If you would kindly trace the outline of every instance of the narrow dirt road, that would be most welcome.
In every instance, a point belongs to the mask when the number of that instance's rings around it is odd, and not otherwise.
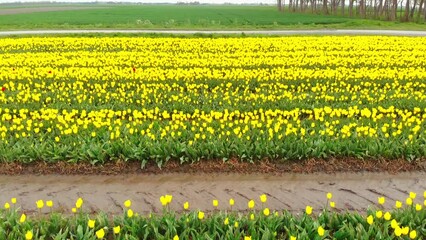
[[[191,209],[200,209],[206,211],[213,210],[212,199],[219,199],[219,209],[229,209],[228,202],[230,198],[235,198],[235,210],[246,210],[249,199],[255,199],[258,210],[260,206],[259,195],[264,193],[268,195],[267,207],[276,210],[286,209],[295,212],[302,212],[306,205],[311,205],[318,211],[326,205],[326,192],[332,192],[338,210],[352,210],[365,211],[368,206],[375,205],[379,196],[385,196],[387,200],[384,206],[389,209],[393,208],[396,200],[405,201],[410,191],[418,192],[418,197],[415,202],[423,202],[423,193],[426,189],[426,172],[421,172],[399,174],[377,173],[295,174],[286,174],[279,176],[275,176],[264,174],[202,174],[198,175],[188,174],[132,175],[106,176],[94,176],[90,175],[80,176],[48,175],[44,176],[28,175],[6,176],[0,174],[0,204],[6,203],[12,197],[16,197],[23,210],[30,213],[36,211],[35,202],[40,199],[54,201],[55,209],[69,214],[78,197],[82,197],[84,201],[84,210],[93,212],[102,211],[110,213],[121,213],[123,202],[127,199],[133,200],[133,209],[140,213],[157,212],[161,211],[160,195],[173,194],[172,210],[181,211],[183,202],[188,201]]]

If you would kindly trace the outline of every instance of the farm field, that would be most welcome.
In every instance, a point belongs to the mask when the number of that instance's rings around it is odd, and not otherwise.
[[[0,203],[4,204],[0,212],[0,238],[31,239],[321,239],[423,239],[426,235],[426,187],[424,181],[426,165],[426,39],[421,37],[364,36],[208,37],[120,36],[69,37],[28,37],[0,38]],[[394,173],[340,173],[336,171],[386,171]],[[319,172],[328,172],[308,175],[295,173]],[[118,174],[114,176],[102,176],[98,174]],[[76,176],[58,174],[84,174]]]
[[[231,29],[236,30],[259,29],[380,29],[426,30],[425,24],[387,22],[383,21],[350,18],[342,16],[330,16],[305,13],[291,13],[287,11],[283,13],[278,12],[275,6],[203,5],[198,6],[172,5],[130,5],[98,4],[46,4],[32,5],[20,4],[16,5],[0,5],[0,29],[5,30],[30,29],[181,29],[218,30]]]
[[[71,216],[53,212],[44,217],[42,213],[51,211],[56,202],[50,198],[46,200],[40,199],[35,202],[36,214],[31,215],[20,210],[20,202],[15,198],[11,198],[0,212],[0,217],[5,220],[0,227],[0,235],[4,238],[9,237],[27,239],[75,239],[192,239],[304,239],[327,239],[332,237],[336,239],[366,239],[370,238],[389,239],[422,239],[426,235],[424,227],[426,199],[424,204],[420,202],[426,198],[426,190],[423,195],[415,192],[409,192],[405,201],[396,200],[394,210],[387,210],[382,207],[389,199],[382,196],[378,197],[371,208],[366,212],[365,216],[358,213],[345,212],[341,213],[335,209],[336,203],[332,192],[324,193],[324,205],[319,211],[308,205],[300,214],[293,214],[285,210],[276,211],[269,208],[269,197],[265,193],[244,201],[245,210],[237,212],[232,208],[239,201],[232,198],[220,203],[216,198],[210,201],[214,210],[210,212],[194,209],[189,200],[177,205],[175,196],[166,194],[157,198],[162,210],[162,214],[139,214],[133,210],[140,202],[126,199],[116,204],[122,208],[122,213],[112,217],[105,214],[86,214],[86,199],[78,198],[71,206]],[[218,211],[219,204],[228,210]],[[176,209],[180,209],[181,213],[176,213]]]
[[[425,157],[426,74],[424,38],[394,37],[324,37],[241,38],[107,38],[28,38],[0,40],[1,52],[0,79],[1,91],[0,148],[3,153],[0,157],[3,162],[62,161],[101,163],[120,160],[138,160],[142,166],[154,161],[160,167],[171,159],[182,163],[210,159],[228,160],[235,157],[244,161],[255,161],[260,159],[285,160],[337,157],[379,158],[416,160]]]

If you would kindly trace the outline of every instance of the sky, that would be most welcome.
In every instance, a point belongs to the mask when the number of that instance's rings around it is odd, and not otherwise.
[[[169,2],[167,3],[188,2],[197,1],[201,3],[224,4],[222,3],[244,4],[257,4],[261,3],[268,4],[273,4],[277,1],[275,0],[188,0],[134,0],[126,0],[122,1],[118,0],[98,0],[98,2],[106,2],[110,1],[119,2],[132,2],[153,3],[162,3]],[[0,3],[21,2],[46,2],[46,0],[0,0]],[[74,3],[83,2],[92,2],[97,0],[49,0],[47,1],[58,2],[70,2]]]

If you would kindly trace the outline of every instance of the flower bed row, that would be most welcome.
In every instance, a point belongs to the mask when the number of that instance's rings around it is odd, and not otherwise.
[[[336,211],[332,193],[328,193],[324,209],[314,212],[311,206],[306,206],[305,212],[298,214],[292,214],[287,211],[271,211],[267,206],[267,196],[264,194],[259,197],[259,202],[250,199],[247,204],[247,212],[238,212],[231,209],[235,203],[233,199],[229,199],[229,209],[224,211],[217,210],[207,213],[200,210],[191,210],[189,202],[185,202],[179,211],[169,208],[174,196],[169,195],[161,196],[160,200],[163,206],[163,212],[159,214],[140,215],[132,210],[132,200],[126,200],[123,204],[123,215],[113,216],[102,213],[96,215],[85,213],[84,208],[84,200],[79,198],[72,209],[72,214],[62,214],[53,211],[53,201],[37,200],[36,205],[39,212],[28,217],[20,207],[15,197],[5,204],[5,208],[0,211],[0,238],[6,239],[154,239],[285,239],[423,239],[426,235],[426,190],[421,201],[415,192],[410,192],[405,201],[405,205],[399,201],[395,201],[395,209],[388,211],[382,207],[386,197],[378,197],[378,204],[374,206],[369,206],[366,215],[354,212],[342,212]],[[40,213],[45,206],[51,209],[48,215]],[[213,207],[218,207],[219,201],[212,200]]]

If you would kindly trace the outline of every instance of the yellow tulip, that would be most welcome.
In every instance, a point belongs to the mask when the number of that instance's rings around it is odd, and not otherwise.
[[[44,207],[44,203],[43,200],[38,200],[37,202],[36,200],[36,205],[38,209],[42,209]]]
[[[399,227],[399,224],[398,223],[394,218],[391,222],[391,227],[394,229],[398,227]]]
[[[90,228],[94,228],[95,226],[95,220],[93,220],[89,219],[88,222],[88,227]]]
[[[264,203],[267,201],[267,197],[266,194],[262,194],[261,196],[260,194],[260,200],[263,204]]]
[[[112,228],[114,229],[113,230],[114,234],[119,234],[121,230],[120,226],[116,226]]]
[[[410,239],[415,239],[417,237],[417,233],[416,230],[412,230],[412,232],[411,230],[409,235]]]
[[[310,206],[306,206],[306,207],[305,211],[307,215],[311,215],[313,210],[314,209]]]
[[[105,232],[103,228],[99,229],[97,232],[96,230],[96,235],[98,239],[103,239],[105,235]]]
[[[22,213],[19,221],[20,223],[24,223],[26,220],[26,215],[23,213]]]
[[[269,216],[270,212],[269,208],[265,208],[263,209],[263,213],[265,216]]]
[[[25,235],[25,239],[28,240],[32,240],[33,236],[33,235],[32,231],[27,231]]]
[[[321,237],[324,236],[325,232],[325,229],[321,226],[319,226],[317,230],[317,231],[320,237],[321,235]]]
[[[82,198],[78,198],[75,205],[77,209],[81,208],[83,203],[83,199]]]
[[[218,207],[218,203],[219,205],[218,200],[213,200],[212,203],[214,207]]]
[[[402,203],[400,201],[396,201],[395,204],[396,209],[397,208],[401,208],[402,207]]]
[[[253,209],[255,205],[255,204],[254,200],[250,200],[248,203],[248,207],[249,209]]]
[[[134,213],[132,209],[128,209],[127,212],[127,217],[131,218],[132,216],[133,218]]]
[[[369,215],[367,218],[367,223],[370,225],[372,225],[374,221],[374,219],[372,215]]]
[[[387,211],[384,215],[384,219],[388,221],[391,219],[391,214],[388,212]]]
[[[401,236],[402,232],[402,229],[398,226],[396,226],[394,230],[395,237],[396,235],[397,237]]]
[[[401,231],[402,235],[408,235],[409,233],[409,227],[404,227],[400,229],[402,230]]]
[[[126,200],[125,202],[124,200],[124,205],[126,208],[130,208],[131,206],[131,200]]]
[[[202,220],[204,217],[204,212],[200,211],[198,213],[198,219]]]
[[[190,203],[186,202],[183,204],[183,208],[186,210],[190,209],[189,208],[189,204]]]

